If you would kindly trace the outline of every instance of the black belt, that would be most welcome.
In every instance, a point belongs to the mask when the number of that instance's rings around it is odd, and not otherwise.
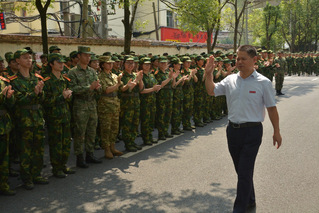
[[[253,122],[239,123],[241,124],[234,123],[230,121],[229,120],[229,125],[234,128],[240,128],[253,127],[261,125],[261,122]]]

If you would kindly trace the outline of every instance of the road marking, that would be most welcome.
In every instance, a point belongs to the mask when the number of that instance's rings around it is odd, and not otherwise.
[[[293,90],[297,88],[299,88],[299,86],[294,86],[296,87],[293,87],[287,90]]]
[[[314,81],[318,79],[319,78],[315,78],[310,81]]]

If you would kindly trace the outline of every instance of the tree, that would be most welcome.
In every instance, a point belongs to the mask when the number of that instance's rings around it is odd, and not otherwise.
[[[48,40],[47,23],[47,10],[51,3],[51,0],[44,1],[44,7],[42,4],[41,0],[35,0],[35,4],[38,11],[40,15],[41,23],[41,32],[42,36],[43,52],[44,54],[48,54]]]
[[[130,52],[131,44],[133,29],[133,25],[135,18],[137,8],[140,1],[141,0],[121,0],[120,3],[124,5],[124,18],[122,21],[124,25],[125,32],[124,33],[124,52],[127,54],[131,53]],[[130,8],[132,6],[132,12],[131,14]]]
[[[212,48],[216,45],[217,36],[220,25],[221,11],[225,4],[225,2],[223,3],[219,0],[204,0],[200,1],[186,0],[181,0],[172,5],[168,5],[173,11],[177,13],[177,18],[180,23],[179,28],[185,31],[189,31],[196,35],[200,31],[206,31],[207,35],[207,51],[210,52]],[[213,46],[211,42],[212,34],[215,29],[215,33],[216,31]]]

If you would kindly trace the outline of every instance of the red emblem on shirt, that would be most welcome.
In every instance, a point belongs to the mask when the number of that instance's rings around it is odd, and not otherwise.
[[[249,93],[256,93],[256,91],[249,91]]]

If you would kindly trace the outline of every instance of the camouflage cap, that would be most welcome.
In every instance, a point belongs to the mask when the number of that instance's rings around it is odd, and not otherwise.
[[[103,56],[111,56],[112,55],[111,52],[105,52],[104,51]]]
[[[262,50],[261,53],[268,53],[268,51],[266,50]]]
[[[148,57],[143,57],[145,58],[141,58],[139,62],[141,65],[144,64],[151,64],[151,59]]]
[[[56,53],[53,53],[49,54],[48,58],[48,62],[51,63],[55,61],[63,63],[67,62],[64,60],[64,59],[62,54]]]
[[[135,51],[130,51],[130,55],[135,56]]]
[[[258,52],[262,52],[262,48],[258,48],[257,51]]]
[[[223,59],[221,57],[217,57],[216,56],[215,61],[219,62],[223,62]]]
[[[70,58],[76,58],[78,54],[78,51],[72,51],[69,55]]]
[[[273,51],[272,50],[268,50],[268,54],[273,54]]]
[[[100,63],[110,63],[115,62],[113,61],[111,56],[100,56],[98,59]]]
[[[133,56],[134,62],[139,62],[139,59],[136,55],[134,58]]]
[[[5,58],[8,63],[12,60],[16,59],[14,58],[14,54],[12,52],[8,52],[6,53],[5,54]]]
[[[92,54],[91,55],[95,53],[91,52],[91,48],[87,46],[78,46],[78,53]]]
[[[119,62],[121,60],[116,56],[112,56],[111,59],[112,60],[116,62]]]
[[[229,52],[224,55],[228,56],[233,55],[233,52]]]
[[[173,58],[172,58],[170,62],[173,64],[182,64],[182,63],[179,58],[175,58],[177,57]]]
[[[167,58],[165,56],[161,56],[160,58],[159,56],[159,62],[168,62]]]
[[[43,58],[47,58],[49,56],[47,54],[43,54],[39,57],[42,59]]]
[[[125,55],[124,57],[124,61],[134,61],[134,60],[133,56],[129,55]]]
[[[196,57],[195,60],[195,61],[204,60],[206,59],[201,55],[200,55]]]
[[[99,60],[98,56],[96,54],[92,54],[91,57],[90,61],[94,61]]]
[[[214,53],[217,54],[221,54],[224,53],[220,50],[218,50]]]
[[[62,50],[57,46],[50,46],[49,49],[50,54],[51,53],[55,50],[60,50],[58,51]]]
[[[181,58],[181,61],[184,62],[191,62],[193,61],[189,58],[191,57],[185,56]]]
[[[64,56],[64,60],[67,62],[70,61],[70,57],[68,57]]]
[[[18,50],[14,53],[14,59],[20,58],[22,55],[27,54],[32,54],[32,50],[22,49]]]
[[[227,58],[228,59],[224,59],[223,62],[226,64],[231,64],[233,62],[231,60]]]
[[[159,56],[156,55],[151,58],[151,62],[155,62],[154,61],[159,59]]]

